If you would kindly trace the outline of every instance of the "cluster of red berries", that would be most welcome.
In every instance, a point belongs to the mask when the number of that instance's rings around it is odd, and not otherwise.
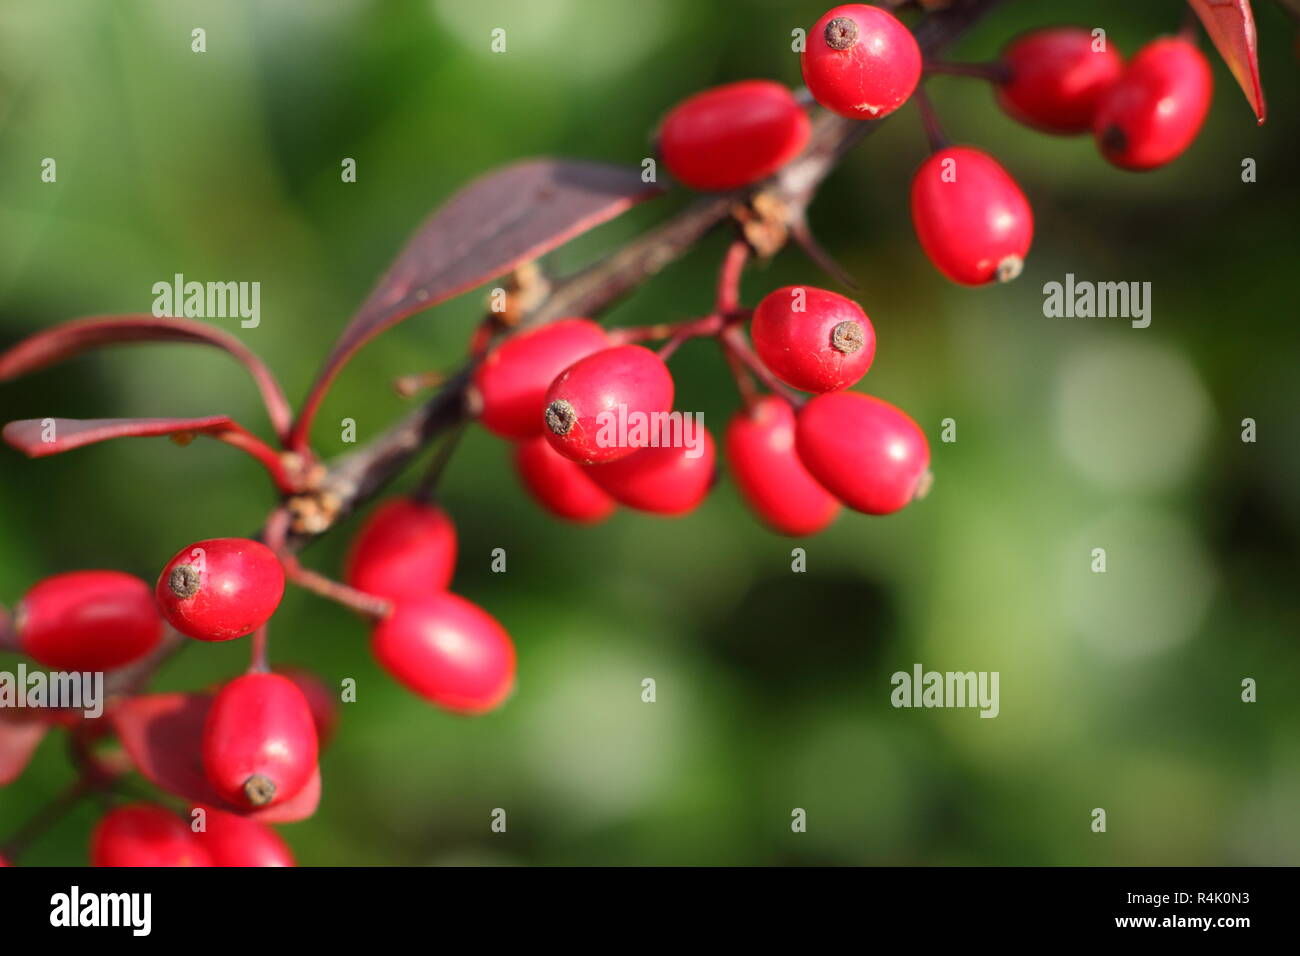
[[[523,484],[547,511],[572,522],[597,523],[623,507],[654,514],[681,515],[700,505],[716,482],[717,446],[707,429],[690,439],[665,359],[684,336],[713,334],[733,361],[746,403],[727,424],[723,455],[745,501],[768,527],[793,537],[817,533],[836,519],[842,505],[873,516],[894,513],[925,493],[930,483],[928,440],[906,413],[877,398],[849,390],[869,371],[876,353],[876,330],[858,303],[827,290],[797,285],[770,291],[752,311],[738,307],[739,270],[749,249],[741,243],[737,269],[725,273],[714,314],[663,335],[607,330],[588,318],[566,318],[510,336],[478,361],[467,397],[469,410],[487,430],[515,444],[514,463]],[[292,853],[267,822],[295,817],[265,813],[319,794],[318,756],[336,721],[335,697],[308,672],[267,670],[263,644],[254,643],[254,667],[201,699],[202,733],[181,760],[198,759],[201,798],[188,794],[201,827],[159,806],[135,804],[113,808],[96,826],[90,846],[98,866],[293,866]],[[287,576],[280,554],[256,540],[220,537],[182,548],[163,568],[155,586],[118,571],[92,570],[55,575],[32,586],[17,607],[12,629],[18,648],[43,665],[62,671],[110,671],[141,661],[158,648],[167,625],[197,641],[227,641],[261,632],[280,604]],[[366,520],[350,548],[344,575],[348,587],[382,604],[373,623],[371,650],[382,667],[411,691],[455,714],[480,714],[501,705],[515,686],[516,654],[510,636],[492,614],[450,591],[457,555],[456,529],[440,506],[418,498],[398,497],[381,504]],[[1013,40],[992,72],[999,103],[1013,118],[1058,135],[1092,132],[1104,157],[1124,169],[1152,169],[1187,150],[1206,116],[1211,94],[1210,67],[1188,38],[1159,38],[1127,63],[1092,31],[1059,26]],[[970,147],[945,145],[931,128],[935,148],[912,178],[911,213],[920,245],[937,269],[955,282],[978,285],[1019,275],[1033,237],[1033,212],[1016,182],[991,155]],[[741,189],[782,171],[810,142],[812,123],[801,99],[780,83],[752,79],[705,91],[682,102],[664,118],[657,140],[662,160],[681,183],[705,191]],[[927,68],[913,34],[885,9],[852,3],[828,10],[812,27],[800,62],[811,99],[842,118],[877,121],[909,101]],[[661,353],[634,342],[668,337]],[[753,393],[750,373],[768,385],[771,395]]]
[[[1139,171],[1171,162],[1191,145],[1208,111],[1212,85],[1208,63],[1189,39],[1162,37],[1145,46],[1127,66],[1104,38],[1082,28],[1062,27],[1030,32],[1009,44],[996,71],[998,101],[1011,116],[1042,130],[1066,135],[1092,130],[1103,155],[1116,166]],[[975,285],[1017,277],[1033,237],[1033,212],[1017,183],[993,157],[973,147],[938,144],[915,174],[911,191],[911,214],[920,245],[937,269],[954,282]],[[771,81],[749,80],[707,90],[680,103],[663,120],[658,141],[663,161],[682,183],[699,190],[733,189],[751,185],[773,174],[802,152],[812,129],[805,109],[790,89]],[[861,3],[832,8],[812,27],[802,57],[803,76],[813,100],[830,111],[852,119],[876,120],[896,110],[914,94],[924,67],[914,35],[888,11]]]
[[[1118,167],[1146,171],[1170,163],[1192,144],[1208,113],[1212,92],[1212,75],[1206,58],[1189,39],[1179,36],[1157,38],[1143,47],[1127,65],[1105,39],[1081,28],[1061,27],[1030,32],[1009,44],[1001,59],[1006,72],[998,87],[998,101],[1011,116],[1047,132],[1069,135],[1091,131],[1103,156]]]
[[[617,441],[600,417],[659,422],[673,407],[674,381],[662,357],[644,346],[612,343],[609,334],[589,319],[571,318],[520,333],[489,353],[475,372],[471,401],[481,423],[498,436],[517,442],[515,460],[522,482],[544,508],[563,519],[590,523],[607,517],[617,505],[660,515],[683,515],[701,503],[715,482],[716,444],[705,428],[696,442],[659,443],[662,432],[628,429]],[[814,287],[786,287],[768,294],[753,312],[751,330],[758,359],[781,383],[817,396],[807,401],[776,394],[753,400],[729,422],[724,455],[746,501],[771,528],[790,535],[814,534],[835,519],[840,503],[869,514],[890,514],[923,491],[930,457],[923,431],[901,411],[878,399],[844,390],[858,382],[871,366],[876,346],[874,327],[857,302]]]

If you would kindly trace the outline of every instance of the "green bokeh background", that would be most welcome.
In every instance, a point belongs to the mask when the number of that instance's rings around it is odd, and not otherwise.
[[[863,387],[909,410],[930,435],[937,479],[928,500],[888,519],[849,515],[805,546],[808,573],[791,574],[791,542],[762,530],[725,479],[702,509],[679,521],[624,514],[593,530],[559,524],[524,499],[501,442],[472,429],[446,475],[444,501],[459,526],[462,555],[454,587],[503,620],[520,648],[519,690],[503,711],[475,721],[446,716],[397,688],[369,658],[363,626],[339,609],[293,589],[272,623],[272,657],[360,687],[323,762],[325,796],[315,818],[282,829],[303,864],[1272,864],[1300,862],[1300,617],[1296,593],[1300,524],[1297,358],[1297,91],[1293,25],[1276,4],[1256,3],[1271,119],[1260,129],[1218,58],[1214,109],[1197,144],[1170,168],[1141,176],[1110,169],[1087,140],[1044,137],[1006,119],[982,82],[941,76],[929,85],[952,139],[991,149],[1021,182],[1035,208],[1038,235],[1024,275],[1009,287],[969,290],[945,283],[919,252],[908,219],[906,183],[926,148],[915,109],[904,108],[831,177],[812,214],[823,243],[858,277],[880,344]],[[261,282],[262,326],[215,319],[264,356],[296,398],[349,315],[418,221],[466,180],[517,157],[547,154],[638,164],[661,112],[701,86],[754,76],[799,82],[789,35],[821,14],[821,3],[585,0],[6,2],[0,17],[0,344],[77,315],[150,310],[152,283],[172,277]],[[218,443],[133,439],[35,463],[0,449],[0,600],[10,605],[40,576],[72,568],[117,567],[149,577],[185,542],[256,529],[273,499],[255,465]],[[93,354],[0,389],[3,418],[229,414],[264,430],[256,394],[236,364],[209,350],[153,345]],[[322,453],[344,451],[336,422],[352,417],[364,442],[407,408],[388,385],[400,373],[455,366],[485,301],[478,291],[413,319],[362,351],[326,402],[316,433]],[[987,60],[1018,30],[1061,20],[1102,27],[1125,54],[1180,22],[1180,3],[1007,2],[954,50],[955,59]],[[724,238],[717,234],[611,312],[612,323],[657,323],[706,311]],[[891,708],[889,676],[918,662],[931,669],[1000,671],[1002,714]],[[1043,317],[1042,286],[1070,272],[1082,279],[1151,282],[1153,323]],[[681,403],[719,430],[737,402],[723,363],[709,343],[692,342],[673,360]],[[60,739],[50,737],[21,781],[0,791],[0,841],[72,778]],[[678,195],[638,209],[548,257],[546,267],[562,274],[619,245],[684,202]],[[247,643],[189,648],[160,674],[158,688],[198,688],[239,672]],[[38,841],[24,863],[81,863],[97,808],[86,804]],[[744,278],[747,301],[784,282],[829,282],[794,248]],[[355,520],[305,553],[309,564],[334,573]],[[507,29],[507,54],[489,52],[491,28]],[[44,156],[58,160],[58,184],[39,181]],[[508,573],[489,572],[492,549],[507,549]],[[1259,681],[1259,703],[1240,702],[1245,677]],[[1092,548],[1107,548],[1108,572],[1091,573]],[[357,159],[358,182],[340,182],[342,158]],[[190,52],[192,28],[207,29],[207,53]],[[1258,442],[1239,440],[1244,417],[1258,421]],[[792,809],[807,810],[808,832],[791,833]],[[957,442],[938,441],[943,418],[956,420]],[[508,811],[508,833],[488,828],[496,807]],[[1258,183],[1241,182],[1245,157],[1258,161]],[[644,677],[657,680],[657,703],[640,701]],[[1108,811],[1106,834],[1089,829],[1095,807]]]

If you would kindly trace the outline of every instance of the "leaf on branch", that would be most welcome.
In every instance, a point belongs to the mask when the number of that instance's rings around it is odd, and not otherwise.
[[[420,227],[343,332],[321,370],[295,428],[295,441],[300,444],[328,385],[355,352],[370,339],[409,316],[469,290],[555,248],[662,191],[658,186],[642,182],[640,170],[594,162],[541,159],[515,163],[472,182],[435,211]]]
[[[19,777],[28,764],[34,752],[49,730],[49,724],[40,720],[13,720],[0,715],[0,787],[8,785]]]
[[[1257,51],[1257,34],[1250,0],[1187,0],[1201,21],[1213,43],[1242,89],[1260,124],[1265,121],[1266,109],[1259,71]]]
[[[3,426],[3,440],[14,448],[32,458],[46,457],[107,440],[126,437],[144,437],[173,436],[185,444],[186,437],[199,433],[219,435],[240,427],[225,415],[191,419],[36,419],[15,421]]]
[[[263,809],[251,811],[225,801],[209,783],[203,769],[201,758],[203,730],[212,698],[207,694],[165,693],[135,697],[113,708],[109,716],[117,736],[137,769],[153,784],[194,804],[214,807],[243,815],[264,823],[286,823],[308,818],[314,814],[320,799],[320,775],[318,770],[300,793],[285,801]]]
[[[187,319],[141,315],[122,315],[84,318],[68,321],[28,337],[0,355],[0,382],[8,381],[50,366],[87,351],[121,344],[174,342],[209,345],[224,350],[243,364],[255,381],[277,434],[283,436],[287,434],[291,415],[289,407],[278,383],[270,371],[254,353],[235,337],[219,329]]]

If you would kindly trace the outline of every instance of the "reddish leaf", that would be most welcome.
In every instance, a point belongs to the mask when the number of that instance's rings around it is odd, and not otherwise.
[[[46,457],[107,440],[126,437],[183,436],[187,434],[220,434],[238,426],[227,416],[211,416],[197,419],[36,419],[15,421],[3,426],[3,439],[11,446],[32,458]],[[53,441],[44,441],[44,436],[50,426],[53,430]]]
[[[26,767],[36,749],[48,731],[50,726],[41,720],[29,720],[17,721],[0,717],[0,786],[5,786],[17,779]]]
[[[207,780],[202,767],[201,746],[204,723],[212,700],[209,694],[167,693],[135,697],[115,707],[109,716],[118,737],[134,764],[146,778],[159,787],[197,805],[209,806],[241,814],[264,823],[285,823],[307,818],[314,814],[319,802],[321,783],[318,769],[303,791],[286,801],[261,810],[252,811],[230,804],[220,797]]]
[[[1200,19],[1215,46],[1239,84],[1261,124],[1265,121],[1266,109],[1258,65],[1256,28],[1249,0],[1187,0]]]
[[[52,365],[89,350],[115,345],[146,342],[180,342],[210,345],[226,351],[246,367],[259,389],[276,433],[282,437],[287,434],[291,416],[288,404],[275,378],[258,357],[234,336],[213,327],[186,319],[143,315],[121,315],[84,318],[65,322],[29,337],[0,355],[0,381],[7,381]]]
[[[414,314],[471,289],[549,251],[662,191],[642,181],[638,170],[598,163],[544,159],[519,162],[484,176],[458,192],[423,223],[340,336],[325,363],[294,426],[292,447],[302,447],[317,407],[332,380],[357,349],[379,333]]]

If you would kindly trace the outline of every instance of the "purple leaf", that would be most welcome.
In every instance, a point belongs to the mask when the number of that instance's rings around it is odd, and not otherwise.
[[[340,336],[317,378],[292,432],[291,447],[304,448],[312,418],[334,377],[355,352],[374,336],[412,315],[473,288],[547,252],[663,190],[641,180],[640,170],[592,162],[541,159],[515,163],[472,182],[433,213],[420,227]]]
[[[135,697],[114,708],[109,717],[120,741],[134,764],[145,777],[160,788],[194,803],[240,814],[265,823],[282,823],[305,819],[315,812],[320,796],[320,775],[318,769],[302,791],[285,801],[255,811],[224,801],[207,779],[201,758],[203,731],[211,700],[208,694],[165,693]]]
[[[65,322],[27,338],[0,355],[0,381],[7,381],[52,365],[89,350],[123,344],[146,342],[179,342],[210,345],[226,351],[246,367],[258,387],[277,435],[283,437],[287,434],[291,417],[289,406],[274,376],[255,354],[235,337],[221,330],[188,319],[139,315],[123,315],[84,318]]]
[[[14,421],[3,427],[3,439],[14,448],[33,458],[49,456],[107,440],[126,437],[183,436],[187,434],[220,434],[238,426],[227,416],[213,416],[204,418],[182,419],[37,419]],[[51,440],[45,440],[48,432]]]
[[[5,786],[19,777],[27,765],[35,750],[49,730],[49,724],[38,720],[12,720],[0,714],[0,786]]]
[[[1260,124],[1264,123],[1266,111],[1258,64],[1257,37],[1253,13],[1249,0],[1189,0],[1190,5],[1200,19],[1212,41],[1244,93]]]

